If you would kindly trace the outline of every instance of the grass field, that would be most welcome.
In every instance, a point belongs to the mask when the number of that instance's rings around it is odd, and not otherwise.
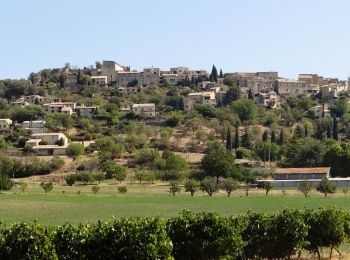
[[[324,198],[316,192],[307,198],[302,197],[297,191],[289,190],[287,196],[281,198],[281,190],[275,190],[266,198],[263,190],[252,190],[250,197],[245,197],[244,191],[235,191],[229,199],[224,193],[215,194],[214,197],[209,197],[200,192],[193,197],[186,193],[181,193],[174,197],[169,194],[167,185],[160,183],[153,185],[142,185],[138,184],[128,185],[128,193],[124,194],[117,193],[117,183],[102,183],[100,192],[95,196],[91,191],[91,185],[85,186],[68,187],[63,185],[55,185],[54,189],[46,196],[38,185],[31,186],[31,184],[23,194],[18,188],[0,195],[0,219],[8,223],[19,221],[31,221],[36,220],[40,223],[55,225],[66,223],[95,222],[99,220],[105,220],[113,217],[130,216],[154,216],[158,215],[168,218],[176,215],[184,209],[195,211],[214,211],[224,215],[235,215],[249,211],[272,213],[288,208],[312,208],[332,206],[340,207],[350,211],[350,199],[339,193],[328,198]]]

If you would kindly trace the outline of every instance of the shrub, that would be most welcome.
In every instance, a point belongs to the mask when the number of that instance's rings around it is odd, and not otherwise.
[[[67,184],[67,185],[72,186],[73,186],[75,182],[77,179],[76,174],[68,174],[70,175],[66,175],[64,178]]]
[[[95,173],[92,175],[94,180],[97,181],[98,181],[99,184],[105,179],[105,175],[102,173]]]
[[[331,182],[331,181],[326,178],[323,178],[319,184],[317,185],[316,190],[324,194],[324,195],[326,198],[328,194],[332,194],[335,193],[336,189],[336,188],[335,184]]]
[[[24,222],[22,223],[18,223],[2,229],[0,235],[0,259],[57,259],[55,248],[51,240],[50,239],[48,229],[38,224],[29,224]]]
[[[64,164],[64,160],[58,156],[54,156],[51,160],[50,163],[50,167],[52,170],[53,171],[60,169]]]
[[[120,193],[127,193],[127,187],[125,186],[122,186],[118,187],[119,194]]]
[[[198,190],[199,186],[199,182],[195,180],[191,179],[187,179],[184,183],[185,192],[190,192],[191,196],[194,196],[194,193]]]
[[[257,159],[257,156],[253,151],[243,147],[238,147],[236,150],[236,158],[239,159],[244,159],[253,160]]]
[[[23,193],[24,193],[28,185],[28,183],[26,182],[19,182],[19,186]]]
[[[199,213],[195,214],[187,211],[183,211],[180,216],[169,220],[167,226],[167,232],[173,244],[173,253],[175,259],[234,259],[238,257],[242,251],[244,244],[238,228],[233,228],[229,219],[221,217],[215,213]]]
[[[83,183],[83,185],[87,185],[88,183],[92,183],[94,180],[93,175],[91,173],[85,172],[79,172],[81,173],[77,173],[75,174],[76,180],[77,181]]]
[[[232,191],[234,191],[238,189],[239,187],[239,183],[235,180],[231,178],[227,178],[223,180],[220,184],[221,188],[227,192],[227,196],[230,197]]]
[[[97,194],[99,192],[100,188],[99,186],[92,186],[91,189],[94,194]]]
[[[51,182],[41,182],[41,183],[40,185],[45,192],[46,194],[53,189],[53,183]]]
[[[316,253],[320,256],[320,249],[324,247],[329,247],[332,249],[339,247],[345,240],[349,238],[349,213],[341,209],[331,208],[326,209],[306,210],[305,215],[305,222],[310,228],[307,238],[308,244],[305,245],[305,248],[311,252]]]
[[[81,257],[85,259],[95,259],[98,255],[98,259],[171,259],[172,244],[165,230],[165,221],[160,218],[146,218],[142,219],[138,218],[121,218],[123,219],[114,220],[102,223],[95,224],[90,227],[88,234],[84,243]]]
[[[9,177],[4,175],[0,175],[0,191],[3,190],[11,190],[14,185],[14,183]]]
[[[169,186],[169,190],[172,195],[174,196],[177,194],[175,193],[180,193],[181,189],[178,183],[174,181],[171,181]]]
[[[216,192],[219,190],[219,186],[215,178],[211,177],[206,177],[205,179],[200,182],[200,188],[202,191],[207,193],[210,197]]]
[[[71,143],[66,149],[66,155],[74,160],[76,160],[80,155],[84,154],[85,149],[83,145],[78,143]]]

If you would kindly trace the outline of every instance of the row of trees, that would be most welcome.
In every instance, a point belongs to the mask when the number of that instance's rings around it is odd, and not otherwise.
[[[349,226],[350,216],[348,212],[334,208],[312,210],[308,209],[302,210],[287,209],[275,214],[255,213],[251,212],[237,217],[222,217],[215,213],[192,213],[184,210],[179,216],[166,220],[159,217],[153,218],[120,218],[94,224],[66,225],[54,227],[48,227],[35,223],[18,223],[0,226],[0,259],[25,259],[29,258],[44,259],[93,259],[97,257],[101,259],[234,259],[242,258],[253,259],[289,259],[295,256],[299,258],[306,251],[317,256],[321,260],[321,249],[329,248],[331,258],[334,250],[338,250],[339,246],[350,238],[350,231]]]

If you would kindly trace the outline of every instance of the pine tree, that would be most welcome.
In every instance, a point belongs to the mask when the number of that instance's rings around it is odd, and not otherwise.
[[[271,143],[276,143],[276,135],[274,130],[272,130],[271,135]]]
[[[333,139],[334,139],[338,141],[338,122],[336,118],[337,117],[333,117]]]
[[[239,128],[238,125],[235,129],[235,135],[234,146],[235,150],[240,147],[240,139],[239,132]]]
[[[216,65],[213,65],[211,73],[209,77],[209,80],[215,82],[217,82],[218,74],[217,70],[215,66]]]
[[[284,132],[283,128],[281,128],[279,138],[279,144],[282,145],[284,144]]]
[[[329,125],[327,127],[327,138],[331,138],[332,136],[331,129]]]
[[[265,142],[268,140],[268,130],[264,131],[264,132],[262,136],[262,141]]]
[[[221,68],[220,71],[219,77],[221,78],[225,77],[224,76]]]
[[[228,150],[232,150],[232,146],[231,133],[230,127],[227,128],[226,144],[226,149]]]
[[[247,128],[245,128],[245,132],[243,136],[242,135],[241,143],[242,147],[249,148],[252,146],[251,139],[249,132]]]

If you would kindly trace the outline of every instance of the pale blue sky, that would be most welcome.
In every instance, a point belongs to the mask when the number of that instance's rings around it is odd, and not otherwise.
[[[350,74],[350,1],[344,0],[181,0],[174,1],[162,0],[135,1],[101,0],[63,0],[59,1],[39,0],[0,0],[0,40],[0,79],[27,77],[30,72],[46,68],[61,67],[66,62],[82,67],[92,64],[98,60],[113,60],[136,69],[152,65],[164,69],[171,67],[184,65],[194,69],[211,69],[212,63],[225,71],[261,71],[278,70],[282,76],[294,78],[300,73],[318,73],[322,75],[344,79]]]

